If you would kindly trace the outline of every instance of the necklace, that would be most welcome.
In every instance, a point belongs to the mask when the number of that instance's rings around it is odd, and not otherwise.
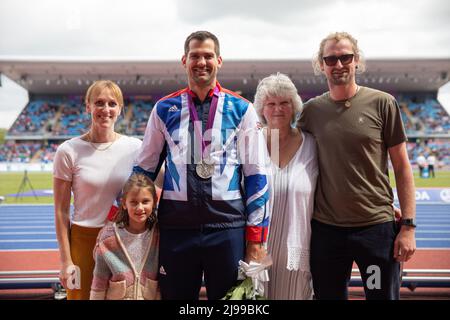
[[[354,97],[355,97],[358,92],[360,88],[360,86],[357,86],[357,88],[355,94],[349,98],[345,101],[344,105],[346,108],[350,108],[351,106],[351,102],[350,100]]]
[[[116,140],[117,136],[117,134],[118,133],[114,132],[114,137],[113,141],[109,143],[106,147],[102,148],[97,147],[92,141],[91,134],[90,130],[87,135],[88,141],[89,143],[95,150],[100,151],[104,151],[108,149],[113,145]]]

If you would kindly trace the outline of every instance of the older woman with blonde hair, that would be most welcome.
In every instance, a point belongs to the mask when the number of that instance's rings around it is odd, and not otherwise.
[[[254,104],[262,123],[266,126],[264,130],[270,159],[269,164],[271,196],[269,203],[272,212],[267,245],[268,254],[272,255],[273,265],[269,272],[270,280],[266,288],[267,298],[272,299],[296,300],[301,299],[312,299],[313,294],[309,262],[311,228],[310,224],[314,206],[314,194],[318,173],[316,150],[316,144],[312,136],[299,130],[294,126],[302,108],[302,101],[293,82],[285,74],[277,73],[263,79],[259,84],[256,91]]]
[[[87,91],[85,99],[86,111],[91,115],[91,125],[89,131],[81,136],[66,141],[59,146],[56,153],[54,163],[54,195],[56,231],[59,247],[61,266],[60,281],[67,290],[67,299],[89,299],[94,266],[93,251],[98,233],[104,225],[111,207],[130,174],[141,143],[139,139],[125,136],[116,132],[114,126],[123,108],[124,102],[122,93],[119,87],[111,81],[101,80],[93,83]],[[74,211],[71,219],[70,215],[71,192],[74,197]]]

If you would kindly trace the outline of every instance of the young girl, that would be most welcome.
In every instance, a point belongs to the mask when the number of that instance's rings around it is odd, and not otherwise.
[[[144,299],[149,300],[160,299],[157,279],[158,261],[159,233],[156,221],[156,208],[157,198],[155,186],[151,180],[142,174],[133,174],[124,187],[119,211],[114,223],[106,225],[100,232],[94,252],[95,264],[93,279],[90,296],[90,300],[140,300]]]

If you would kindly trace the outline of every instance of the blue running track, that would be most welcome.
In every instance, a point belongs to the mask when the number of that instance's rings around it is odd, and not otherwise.
[[[29,250],[58,250],[54,224],[54,220],[53,205],[0,205],[0,251]],[[418,226],[416,234],[417,246],[420,249],[450,249],[450,205],[442,204],[417,204],[417,216]]]

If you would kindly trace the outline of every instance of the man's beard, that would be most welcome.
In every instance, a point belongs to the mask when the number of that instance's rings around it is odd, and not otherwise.
[[[329,79],[330,82],[335,85],[346,85],[352,82],[353,78],[353,75],[348,72],[344,75],[340,74],[332,74],[330,78]]]

